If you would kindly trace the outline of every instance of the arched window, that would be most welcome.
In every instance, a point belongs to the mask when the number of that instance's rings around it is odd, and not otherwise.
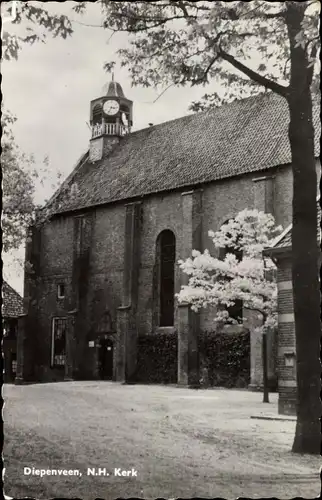
[[[243,301],[241,300],[236,300],[234,304],[230,307],[227,308],[230,317],[241,323],[243,322]],[[239,261],[241,261],[243,257],[243,251],[240,249],[235,248],[226,246],[225,248],[221,248],[220,250],[219,257],[220,259],[224,260],[227,254],[231,254],[235,255],[236,259]],[[228,221],[224,222],[227,223]]]
[[[93,113],[92,111],[93,117],[93,125],[100,124],[102,123],[102,109],[101,105],[97,104],[96,104],[93,109]]]
[[[157,251],[159,262],[159,283],[158,290],[159,298],[158,302],[159,318],[158,322],[160,327],[174,326],[174,305],[175,283],[175,236],[173,232],[169,230],[165,230],[160,233],[157,242]]]

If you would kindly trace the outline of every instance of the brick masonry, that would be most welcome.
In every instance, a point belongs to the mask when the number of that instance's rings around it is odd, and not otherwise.
[[[296,379],[296,359],[295,328],[293,312],[292,278],[291,267],[291,259],[289,254],[286,258],[279,259],[277,276],[278,284],[278,313],[279,317],[278,334],[278,348],[277,359],[278,381],[279,400],[278,405],[278,410],[280,414],[291,415],[296,415],[297,384]]]
[[[119,142],[119,138],[115,137],[102,136],[90,140],[89,158],[90,162],[94,163],[100,160],[104,157],[108,155],[108,154]]]
[[[200,314],[192,311],[188,304],[180,304],[179,309],[178,350],[178,383],[184,385],[199,386],[199,363],[198,340],[198,335],[200,328]],[[189,257],[193,249],[202,251],[202,190],[195,190],[182,193],[182,214],[183,224],[182,231],[184,240],[183,251],[183,258]],[[187,284],[188,279],[188,275],[181,275],[180,278],[181,285]]]
[[[118,346],[116,353],[118,365],[118,371],[116,375],[116,379],[130,383],[134,381],[136,372],[138,327],[137,322],[138,315],[137,312],[139,277],[141,254],[141,248],[142,204],[138,202],[129,204],[125,207],[126,209],[124,240],[124,262],[123,275],[122,306],[118,308],[118,333],[119,337]]]
[[[26,291],[31,290],[32,297],[29,301],[27,340],[31,346],[33,373],[29,376],[43,380],[55,380],[62,376],[50,368],[51,336],[51,327],[53,316],[69,317],[69,334],[75,337],[69,346],[71,352],[78,352],[77,357],[74,353],[63,376],[69,378],[75,375],[75,370],[82,376],[88,378],[96,376],[96,361],[95,348],[89,346],[89,341],[98,339],[100,316],[108,309],[114,331],[124,323],[126,314],[122,311],[118,320],[118,308],[127,306],[124,299],[126,265],[125,252],[128,230],[126,225],[128,209],[123,202],[95,208],[86,213],[64,215],[54,218],[35,234],[29,248],[29,259],[34,261],[36,272],[26,276]],[[206,247],[212,252],[212,243],[208,236],[208,229],[217,230],[221,224],[244,208],[254,207],[267,210],[274,203],[274,211],[277,222],[285,227],[291,222],[291,172],[289,166],[275,170],[273,183],[269,177],[267,186],[265,180],[253,182],[254,174],[203,185],[201,191],[191,190],[196,194],[182,196],[182,192],[170,192],[142,198],[140,212],[140,248],[137,260],[135,319],[128,320],[138,334],[153,334],[157,327],[155,276],[157,236],[165,229],[173,230],[176,240],[176,260],[187,257],[196,244],[203,251]],[[90,218],[86,257],[85,287],[75,269],[75,238],[74,220],[76,215],[83,215]],[[252,336],[252,382],[257,386],[261,384],[261,349],[258,339]],[[213,328],[213,312],[209,309],[200,315],[200,328],[208,331]],[[76,310],[80,310],[75,301],[80,285],[84,293],[79,318],[71,313]],[[176,264],[175,273],[175,292],[179,291],[184,278]],[[116,378],[124,378],[124,368],[118,356],[114,373]],[[60,282],[66,286],[66,300],[57,300],[57,286]],[[179,332],[180,320],[177,305],[175,311],[174,332]],[[251,331],[256,323],[256,318],[246,317]],[[269,363],[269,369],[273,378],[275,372],[274,363]],[[272,344],[270,360],[275,349]],[[119,354],[124,349],[119,346]]]

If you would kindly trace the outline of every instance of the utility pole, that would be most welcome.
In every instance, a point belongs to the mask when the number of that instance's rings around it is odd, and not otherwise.
[[[263,403],[269,403],[269,395],[268,384],[267,363],[267,335],[266,331],[264,331],[262,337],[262,345],[263,375]]]

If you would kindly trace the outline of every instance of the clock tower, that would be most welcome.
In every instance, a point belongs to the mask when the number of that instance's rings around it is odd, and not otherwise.
[[[114,81],[114,75],[111,82],[104,86],[103,91],[103,96],[90,102],[90,114],[91,136],[89,154],[89,161],[94,162],[100,160],[110,152],[114,145],[118,144],[121,138],[130,133],[132,124],[132,120],[133,102],[127,99],[124,95],[123,89],[119,83]]]

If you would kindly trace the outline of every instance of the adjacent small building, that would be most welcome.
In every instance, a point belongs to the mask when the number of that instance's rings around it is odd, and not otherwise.
[[[3,281],[2,288],[2,316],[3,338],[3,346],[2,344],[4,367],[4,382],[11,383],[15,381],[17,366],[17,341],[19,320],[24,314],[23,298],[5,281]]]
[[[294,315],[292,277],[292,224],[290,224],[274,242],[271,248],[265,250],[265,254],[273,258],[277,265],[278,305],[278,326],[277,349],[277,358],[278,390],[279,394],[278,409],[279,413],[289,415],[296,415],[297,391],[296,352],[295,324]],[[318,196],[317,203],[319,245],[321,242],[321,228],[320,224],[321,214],[320,196]]]

